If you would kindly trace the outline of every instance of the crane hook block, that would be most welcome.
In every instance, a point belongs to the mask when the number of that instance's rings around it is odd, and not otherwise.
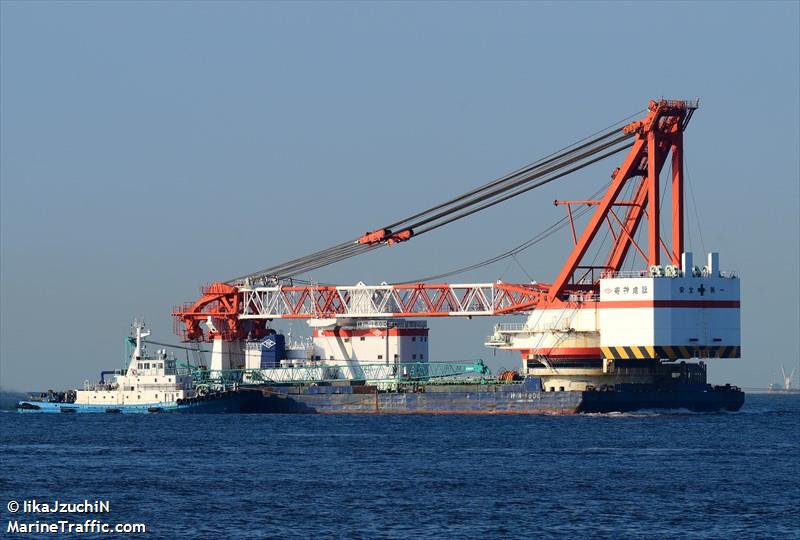
[[[392,234],[390,229],[379,229],[372,232],[368,232],[363,235],[358,241],[359,244],[366,244],[371,245],[379,243],[385,240],[387,236]]]
[[[408,228],[393,234],[386,240],[386,243],[390,245],[396,243],[406,241],[412,237],[414,233],[412,229]]]

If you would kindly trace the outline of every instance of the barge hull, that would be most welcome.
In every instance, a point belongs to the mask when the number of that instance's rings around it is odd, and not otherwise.
[[[744,405],[745,393],[738,389],[719,389],[707,391],[675,390],[671,391],[627,392],[585,392],[578,412],[591,413],[632,412],[644,410],[686,410],[694,412],[717,412],[724,411],[733,412],[737,411]]]
[[[744,393],[739,389],[664,391],[655,390],[632,392],[567,391],[549,392],[438,392],[408,393],[386,392],[358,393],[332,393],[314,394],[293,389],[287,392],[273,387],[264,391],[263,413],[355,414],[534,414],[557,415],[587,413],[631,412],[643,410],[686,410],[697,412],[738,411],[744,403]]]
[[[574,414],[578,412],[581,401],[581,392],[528,393],[524,392],[436,392],[414,393],[381,392],[353,394],[340,393],[320,394],[298,393],[283,393],[279,391],[266,391],[264,395],[264,412],[272,413],[349,414],[555,414]]]
[[[289,388],[267,387],[259,389],[248,389],[186,400],[181,403],[121,406],[102,406],[28,401],[18,404],[18,411],[28,413],[199,413],[324,414],[523,414],[564,415],[582,413],[632,412],[642,410],[686,410],[698,412],[738,411],[744,403],[744,393],[737,389],[700,391],[643,391],[631,392],[567,391],[545,392],[503,391],[480,391],[366,392],[370,388],[346,387],[340,392],[328,392],[316,393],[314,388],[304,387]]]

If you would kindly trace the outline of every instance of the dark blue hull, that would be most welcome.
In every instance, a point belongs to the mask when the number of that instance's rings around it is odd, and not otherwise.
[[[556,414],[627,412],[653,409],[658,410],[683,409],[700,412],[738,411],[744,403],[744,393],[737,388],[677,389],[667,390],[653,389],[614,391],[530,391],[520,384],[429,385],[416,391],[398,392],[384,392],[370,386],[312,387],[304,386],[276,386],[244,389],[167,404],[100,406],[28,401],[19,403],[18,411],[32,413],[229,413],[356,414]]]
[[[439,414],[561,414],[626,412],[654,409],[659,410],[682,409],[699,412],[738,411],[744,403],[744,392],[735,388],[713,388],[686,390],[649,389],[640,391],[578,391],[536,392],[526,391],[519,385],[459,385],[451,387],[431,385],[421,392],[381,392],[373,387],[318,388],[298,387],[265,387],[258,412],[270,413]]]
[[[703,391],[691,390],[653,390],[642,392],[629,391],[609,392],[584,392],[579,412],[601,413],[616,412],[633,412],[641,410],[658,410],[683,409],[695,412],[701,412],[738,411],[744,403],[745,395],[743,391],[733,388],[721,388]]]
[[[549,393],[516,391],[503,392],[480,390],[473,391],[401,392],[317,393],[298,392],[284,388],[271,388],[265,392],[263,404],[266,413],[380,414],[573,414],[578,412],[581,402],[581,392],[555,392]]]

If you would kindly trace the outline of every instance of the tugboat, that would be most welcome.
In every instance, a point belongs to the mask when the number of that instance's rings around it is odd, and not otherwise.
[[[177,366],[176,358],[164,349],[157,350],[153,356],[146,353],[145,340],[150,334],[143,321],[136,320],[133,324],[128,342],[132,349],[126,369],[101,372],[98,384],[85,383],[83,388],[59,392],[50,391],[33,396],[17,404],[17,411],[28,413],[150,413],[173,412],[248,412],[252,406],[252,396],[250,392],[233,391],[204,392],[202,388],[198,389],[189,370]]]

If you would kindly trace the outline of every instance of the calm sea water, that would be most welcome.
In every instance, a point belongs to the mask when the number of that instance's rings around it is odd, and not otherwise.
[[[2,537],[7,537],[8,520],[55,522],[65,516],[10,514],[6,506],[10,500],[111,501],[109,514],[66,516],[77,523],[93,517],[109,523],[145,523],[149,538],[265,538],[280,537],[401,538],[590,537],[623,538],[800,538],[800,396],[749,395],[742,412],[717,414],[653,413],[559,417],[469,416],[25,415],[9,412],[0,413],[0,488]]]

